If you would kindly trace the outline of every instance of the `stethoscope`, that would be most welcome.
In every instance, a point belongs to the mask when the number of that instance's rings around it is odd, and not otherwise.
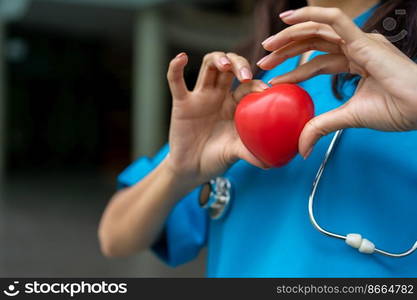
[[[308,209],[311,222],[316,229],[323,234],[335,238],[345,240],[346,244],[354,248],[357,248],[359,252],[369,254],[375,253],[379,253],[391,257],[404,257],[414,252],[417,248],[417,240],[414,244],[410,249],[404,252],[400,253],[393,253],[382,250],[375,247],[374,243],[363,237],[357,233],[350,233],[345,236],[340,234],[334,233],[325,229],[319,225],[314,215],[314,210],[313,208],[315,195],[322,175],[325,169],[327,163],[333,151],[343,132],[343,130],[338,130],[335,134],[327,150],[324,158],[318,170],[315,178],[313,182],[311,193],[309,197]]]
[[[338,130],[333,137],[313,182],[312,189],[309,197],[308,206],[309,217],[312,224],[319,232],[327,236],[338,239],[345,240],[346,244],[354,248],[358,249],[359,252],[367,254],[377,253],[396,258],[408,256],[417,250],[417,240],[409,250],[401,253],[393,253],[376,248],[374,243],[357,233],[350,233],[346,235],[343,235],[332,232],[325,229],[319,225],[314,215],[314,200],[321,177],[325,169],[327,163],[336,146],[344,130]],[[208,201],[201,206],[207,209],[211,218],[215,220],[219,219],[225,215],[231,203],[231,182],[226,178],[222,177],[218,177],[210,181],[210,190],[211,190]]]

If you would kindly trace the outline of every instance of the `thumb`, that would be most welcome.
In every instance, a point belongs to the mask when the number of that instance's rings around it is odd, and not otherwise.
[[[354,127],[354,120],[353,116],[349,111],[346,105],[343,106],[322,114],[310,120],[305,126],[300,135],[298,149],[299,147],[299,152],[305,159],[309,156],[312,151],[314,146],[319,139],[324,136],[337,130],[347,128]]]
[[[257,158],[242,144],[238,151],[238,157],[259,168],[266,170],[272,167],[261,161]]]
[[[240,139],[241,138],[237,138],[233,144],[232,149],[233,156],[235,160],[240,159],[242,159],[255,166],[259,168],[265,169],[269,169],[271,167],[261,161],[252,154],[246,147]]]

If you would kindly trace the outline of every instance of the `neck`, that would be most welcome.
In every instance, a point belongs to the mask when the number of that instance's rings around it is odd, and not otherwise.
[[[375,5],[380,1],[378,0],[307,0],[308,5],[310,6],[331,7],[335,7],[340,9],[351,18],[354,18],[358,16]]]

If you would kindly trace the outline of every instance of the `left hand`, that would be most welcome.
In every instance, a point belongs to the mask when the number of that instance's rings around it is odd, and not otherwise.
[[[358,74],[362,77],[354,95],[350,100],[338,108],[317,116],[307,123],[301,134],[299,141],[299,153],[305,157],[309,155],[314,145],[320,137],[340,129],[354,127],[363,127],[386,131],[405,131],[417,129],[417,65],[409,58],[393,45],[383,35],[372,33],[365,33],[352,22],[341,10],[334,8],[305,7],[285,14],[281,14],[283,21],[291,26],[265,41],[263,45],[266,50],[273,52],[261,60],[258,64],[262,69],[271,69],[289,58],[303,53],[310,50],[317,50],[329,53],[318,56],[288,73],[273,79],[270,83],[274,84],[287,82],[296,83],[320,74],[335,74],[345,72]]]

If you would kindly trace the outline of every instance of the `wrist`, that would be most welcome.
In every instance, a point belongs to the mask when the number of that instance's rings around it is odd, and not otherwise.
[[[172,186],[174,186],[177,190],[182,191],[186,194],[201,184],[197,179],[197,176],[193,176],[181,170],[177,169],[175,163],[171,159],[169,153],[161,163],[159,167],[160,167],[163,173],[167,176],[168,180]]]

